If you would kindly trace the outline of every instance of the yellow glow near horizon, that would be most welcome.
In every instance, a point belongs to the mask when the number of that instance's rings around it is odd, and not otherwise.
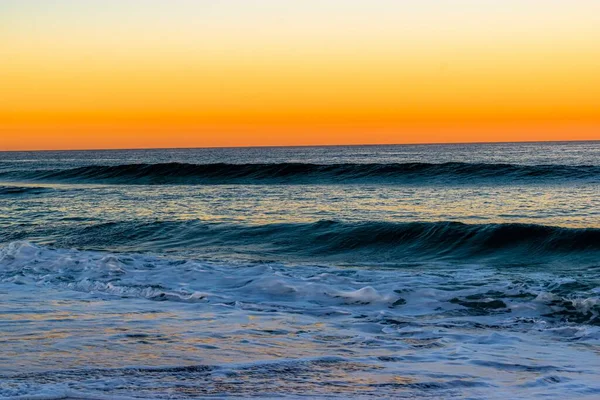
[[[0,150],[69,148],[170,147],[495,141],[600,139],[600,2],[589,0],[567,2],[555,0],[429,0],[417,1],[299,0],[141,1],[8,0],[0,4]]]

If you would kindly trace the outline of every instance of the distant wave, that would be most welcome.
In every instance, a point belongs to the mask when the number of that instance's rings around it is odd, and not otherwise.
[[[198,253],[203,255],[268,259],[295,258],[310,260],[326,260],[388,262],[408,260],[456,260],[493,258],[498,261],[525,263],[546,262],[561,258],[597,260],[600,252],[600,229],[578,229],[528,224],[467,224],[456,222],[413,222],[409,223],[320,221],[312,223],[289,223],[258,225],[245,225],[191,221],[162,221],[150,222],[130,221],[51,228],[33,227],[30,231],[22,226],[17,230],[0,232],[0,241],[28,240],[32,237],[41,237],[59,247],[74,247],[84,249],[106,249],[114,251],[170,251]]]
[[[534,165],[463,163],[437,163],[335,164],[284,163],[272,164],[227,164],[223,163],[209,164],[166,163],[158,164],[130,164],[110,166],[88,166],[70,169],[0,172],[0,178],[15,179],[123,184],[321,184],[344,183],[442,183],[464,183],[486,180],[497,182],[506,181],[520,181],[541,182],[590,180],[600,183],[600,166]]]
[[[31,194],[42,194],[52,191],[54,190],[50,188],[36,187],[30,187],[8,186],[0,186],[0,196],[15,196]]]

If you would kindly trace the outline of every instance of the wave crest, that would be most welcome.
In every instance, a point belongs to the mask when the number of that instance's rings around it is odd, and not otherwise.
[[[109,249],[115,251],[172,251],[219,257],[223,256],[273,260],[285,259],[324,260],[347,262],[402,262],[410,260],[492,260],[498,263],[511,263],[530,264],[568,260],[572,262],[596,262],[600,251],[600,228],[572,228],[527,224],[466,224],[458,222],[348,222],[324,220],[311,223],[285,223],[258,225],[212,223],[195,221],[125,221],[57,228],[43,233],[43,237],[54,238],[54,244],[61,247],[74,247],[88,249]],[[40,234],[39,229],[28,231],[24,228],[18,231],[0,232],[0,241],[24,240]]]
[[[534,165],[463,163],[458,162],[440,163],[414,163],[359,164],[353,163],[335,164],[285,163],[261,164],[228,164],[224,163],[204,164],[171,163],[149,164],[129,164],[109,166],[95,165],[70,169],[31,171],[16,171],[1,173],[5,178],[26,179],[48,181],[92,182],[119,184],[318,184],[341,183],[424,183],[471,182],[475,180],[518,180],[539,182],[545,180],[590,180],[597,181],[600,176],[600,166]]]

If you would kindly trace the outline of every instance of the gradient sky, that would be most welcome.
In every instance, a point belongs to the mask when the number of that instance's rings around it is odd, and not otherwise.
[[[444,142],[600,139],[600,1],[592,0],[184,0],[5,0],[0,1],[0,150],[41,149],[171,147]]]

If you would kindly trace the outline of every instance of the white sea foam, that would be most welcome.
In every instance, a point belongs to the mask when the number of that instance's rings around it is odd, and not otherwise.
[[[125,297],[138,297],[152,300],[186,302],[217,302],[236,301],[285,304],[301,308],[304,303],[355,308],[367,307],[393,313],[401,308],[401,314],[437,314],[450,311],[462,311],[473,314],[498,315],[509,312],[512,317],[540,317],[544,314],[564,311],[596,323],[598,318],[599,302],[595,289],[562,293],[561,284],[577,282],[548,274],[504,273],[483,268],[477,269],[399,269],[367,270],[359,268],[305,265],[296,267],[280,264],[260,264],[220,263],[192,260],[184,260],[140,254],[119,254],[47,248],[27,242],[12,242],[0,248],[0,281],[22,284],[47,285],[63,289]]]
[[[490,389],[501,398],[517,391],[525,397],[562,393],[571,397],[590,398],[600,389],[596,380],[600,361],[594,349],[600,342],[597,320],[598,290],[577,279],[566,280],[550,273],[453,266],[374,269],[312,265],[257,264],[236,262],[215,262],[139,254],[123,254],[50,248],[26,242],[12,242],[0,248],[0,294],[4,311],[0,311],[0,327],[4,332],[0,355],[0,397],[52,399],[65,398],[189,398],[218,395],[249,397],[259,395],[295,398],[309,392],[314,397],[380,396],[385,398],[401,396],[451,398],[466,396],[490,398]]]

